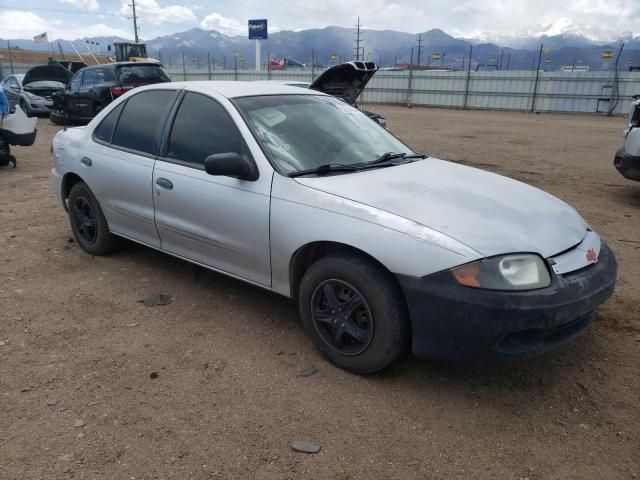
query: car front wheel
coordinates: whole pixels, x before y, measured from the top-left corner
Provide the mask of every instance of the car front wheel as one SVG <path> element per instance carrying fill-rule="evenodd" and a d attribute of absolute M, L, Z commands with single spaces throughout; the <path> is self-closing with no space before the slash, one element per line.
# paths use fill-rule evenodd
<path fill-rule="evenodd" d="M 70 222 L 73 234 L 77 242 L 84 251 L 93 255 L 103 255 L 113 252 L 120 244 L 119 238 L 110 233 L 106 219 L 97 200 L 85 183 L 79 182 L 74 185 L 70 192 L 68 202 L 68 207 Z"/>
<path fill-rule="evenodd" d="M 347 254 L 336 254 L 323 257 L 311 265 L 303 277 L 299 292 L 299 308 L 303 323 L 315 346 L 333 363 L 343 369 L 360 374 L 373 373 L 384 368 L 394 361 L 406 348 L 410 334 L 407 309 L 401 292 L 391 276 L 382 267 L 363 257 Z"/>

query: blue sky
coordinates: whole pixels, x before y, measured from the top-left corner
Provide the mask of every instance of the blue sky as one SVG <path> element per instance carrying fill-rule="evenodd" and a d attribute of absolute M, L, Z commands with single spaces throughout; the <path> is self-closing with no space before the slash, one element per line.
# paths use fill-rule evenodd
<path fill-rule="evenodd" d="M 141 38 L 147 39 L 196 27 L 217 30 L 229 35 L 245 35 L 247 18 L 269 18 L 270 30 L 279 29 L 293 30 L 334 25 L 351 27 L 359 14 L 366 28 L 402 30 L 415 33 L 437 27 L 456 35 L 474 35 L 484 31 L 505 32 L 511 33 L 552 22 L 560 17 L 570 18 L 582 26 L 640 34 L 640 1 L 636 0 L 358 0 L 324 0 L 320 2 L 281 0 L 137 0 Z M 29 38 L 44 31 L 51 31 L 54 37 L 73 39 L 84 36 L 113 35 L 132 37 L 132 22 L 126 18 L 130 13 L 129 0 L 0 0 L 0 38 Z"/>

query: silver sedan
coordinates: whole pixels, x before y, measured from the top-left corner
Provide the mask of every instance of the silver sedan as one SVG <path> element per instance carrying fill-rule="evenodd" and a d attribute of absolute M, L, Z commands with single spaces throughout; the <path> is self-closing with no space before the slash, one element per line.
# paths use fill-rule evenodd
<path fill-rule="evenodd" d="M 356 373 L 376 372 L 391 363 L 409 346 L 418 357 L 463 362 L 500 362 L 518 360 L 545 352 L 575 337 L 594 320 L 596 307 L 612 295 L 618 269 L 612 252 L 573 208 L 549 194 L 509 178 L 419 154 L 356 109 L 331 96 L 294 87 L 246 82 L 183 82 L 140 87 L 116 100 L 84 127 L 64 129 L 54 137 L 52 180 L 59 200 L 69 214 L 72 231 L 79 245 L 92 256 L 112 253 L 125 238 L 297 300 L 301 319 L 315 346 L 335 365 Z"/>

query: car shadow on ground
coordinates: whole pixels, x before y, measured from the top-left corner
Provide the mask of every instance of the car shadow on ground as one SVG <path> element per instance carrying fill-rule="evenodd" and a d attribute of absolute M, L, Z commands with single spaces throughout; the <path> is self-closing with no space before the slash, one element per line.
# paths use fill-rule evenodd
<path fill-rule="evenodd" d="M 490 407 L 497 392 L 519 400 L 519 407 L 523 412 L 530 409 L 538 410 L 547 398 L 551 402 L 557 388 L 567 389 L 567 378 L 579 379 L 586 366 L 598 361 L 603 355 L 599 336 L 595 335 L 592 326 L 586 333 L 553 351 L 539 357 L 510 365 L 496 366 L 460 365 L 418 360 L 409 351 L 389 367 L 381 372 L 360 379 L 373 387 L 393 390 L 399 394 L 404 390 L 424 389 L 428 391 L 436 387 L 443 393 L 456 397 L 475 397 L 480 403 L 484 397 Z M 168 277 L 177 288 L 197 290 L 197 296 L 203 303 L 207 302 L 207 292 L 214 293 L 221 298 L 236 298 L 234 310 L 247 309 L 251 331 L 264 328 L 264 314 L 268 314 L 272 322 L 271 328 L 286 331 L 285 343 L 304 350 L 307 355 L 318 357 L 318 367 L 325 372 L 337 387 L 347 385 L 352 374 L 339 370 L 327 361 L 320 358 L 305 333 L 299 319 L 296 303 L 290 299 L 263 289 L 140 245 L 128 241 L 126 246 L 112 257 L 127 262 L 134 262 L 138 267 L 152 271 L 157 278 Z M 586 388 L 592 388 L 572 381 L 570 386 L 579 392 Z"/>

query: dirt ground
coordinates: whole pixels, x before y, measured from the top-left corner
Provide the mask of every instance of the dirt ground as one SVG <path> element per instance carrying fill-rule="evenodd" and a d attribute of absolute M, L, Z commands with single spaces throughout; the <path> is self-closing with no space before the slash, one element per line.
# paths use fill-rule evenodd
<path fill-rule="evenodd" d="M 49 183 L 51 137 L 57 129 L 41 118 L 36 146 L 15 149 L 19 168 L 0 168 L 0 479 L 228 479 L 263 478 L 375 479 L 449 478 L 472 479 L 625 479 L 640 478 L 640 184 L 623 179 L 612 167 L 612 155 L 622 142 L 623 119 L 586 116 L 371 107 L 386 116 L 391 129 L 419 151 L 497 172 L 545 189 L 574 205 L 614 249 L 621 269 L 615 296 L 600 308 L 595 326 L 574 342 L 540 358 L 504 368 L 464 368 L 404 358 L 382 373 L 362 378 L 333 368 L 314 350 L 298 322 L 294 302 L 133 244 L 110 257 L 92 258 L 72 243 L 66 214 L 55 202 Z M 295 439 L 321 443 L 321 451 L 314 455 L 293 452 L 288 444 Z M 172 304 L 149 308 L 139 301 L 156 292 L 171 295 Z M 300 374 L 313 366 L 319 370 L 309 377 Z"/>

